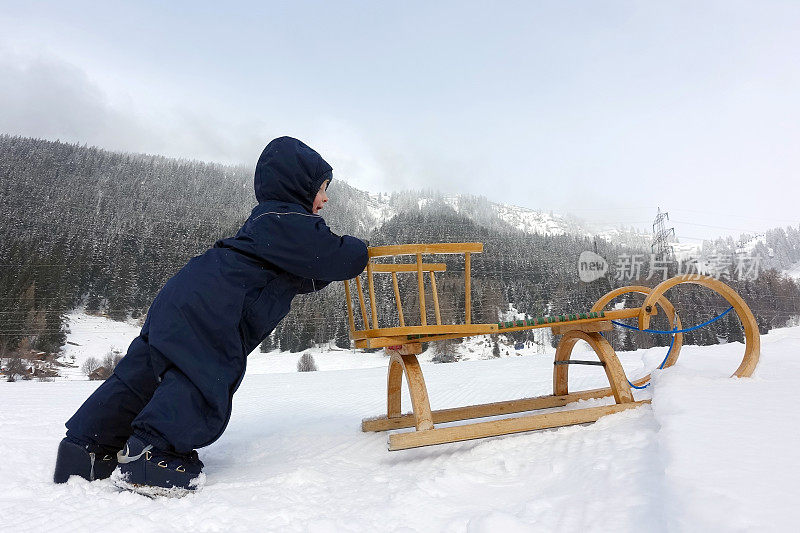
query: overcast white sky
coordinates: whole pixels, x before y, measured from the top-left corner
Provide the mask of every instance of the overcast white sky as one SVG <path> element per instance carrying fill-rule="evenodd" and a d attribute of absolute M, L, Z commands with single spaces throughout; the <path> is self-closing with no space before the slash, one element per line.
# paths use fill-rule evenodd
<path fill-rule="evenodd" d="M 372 192 L 429 187 L 449 193 L 465 192 L 535 209 L 569 212 L 592 220 L 650 227 L 657 206 L 669 211 L 679 236 L 687 239 L 799 223 L 800 162 L 800 2 L 675 1 L 581 2 L 162 2 L 4 1 L 0 7 L 0 132 L 83 142 L 109 148 L 253 165 L 268 140 L 286 134 L 301 138 L 328 158 L 336 176 Z"/>

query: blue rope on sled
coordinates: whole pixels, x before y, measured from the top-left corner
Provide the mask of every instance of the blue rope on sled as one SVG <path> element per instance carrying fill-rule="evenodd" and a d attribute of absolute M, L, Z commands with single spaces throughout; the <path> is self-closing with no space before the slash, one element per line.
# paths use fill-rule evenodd
<path fill-rule="evenodd" d="M 668 330 L 658 330 L 648 329 L 640 330 L 636 327 L 614 320 L 610 321 L 614 324 L 629 329 L 658 334 L 668 334 L 672 336 L 668 351 L 663 361 L 658 367 L 658 369 L 663 369 L 664 365 L 669 357 L 674 344 L 675 336 L 676 333 L 683 333 L 692 331 L 708 325 L 720 319 L 733 309 L 731 305 L 729 308 L 719 315 L 707 321 L 689 328 Z M 650 382 L 642 386 L 637 386 L 628 380 L 629 385 L 636 389 L 646 389 L 650 384 Z"/>
<path fill-rule="evenodd" d="M 626 328 L 650 333 L 663 334 L 668 334 L 683 333 L 695 330 L 708 325 L 720 319 L 733 309 L 733 305 L 719 315 L 703 323 L 687 328 L 679 330 L 674 329 L 672 330 L 658 330 L 648 329 L 640 330 L 636 327 L 618 321 L 612 320 L 612 323 Z"/>

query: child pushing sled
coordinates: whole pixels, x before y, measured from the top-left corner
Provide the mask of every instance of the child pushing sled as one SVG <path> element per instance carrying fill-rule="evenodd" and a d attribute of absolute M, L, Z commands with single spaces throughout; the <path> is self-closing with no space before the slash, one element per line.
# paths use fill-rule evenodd
<path fill-rule="evenodd" d="M 65 483 L 72 474 L 91 480 L 107 478 L 119 467 L 113 478 L 118 486 L 148 494 L 182 495 L 203 485 L 202 464 L 195 450 L 218 440 L 230 418 L 233 395 L 244 376 L 247 354 L 254 350 L 287 314 L 294 295 L 320 290 L 332 281 L 350 279 L 362 272 L 367 263 L 367 245 L 357 238 L 333 234 L 318 213 L 328 199 L 325 191 L 332 178 L 332 168 L 318 153 L 297 139 L 282 137 L 271 141 L 261 154 L 255 172 L 255 192 L 258 204 L 235 237 L 222 239 L 202 255 L 192 258 L 161 290 L 150 307 L 143 328 L 109 378 L 84 403 L 66 424 L 67 434 L 59 446 L 53 481 Z"/>

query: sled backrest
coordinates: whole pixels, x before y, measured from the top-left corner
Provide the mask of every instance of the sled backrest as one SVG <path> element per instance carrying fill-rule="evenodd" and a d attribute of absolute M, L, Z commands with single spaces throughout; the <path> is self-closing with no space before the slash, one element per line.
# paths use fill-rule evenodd
<path fill-rule="evenodd" d="M 435 272 L 445 272 L 447 266 L 443 263 L 423 263 L 423 255 L 444 254 L 464 254 L 464 282 L 465 296 L 464 325 L 471 325 L 471 254 L 483 252 L 483 243 L 436 243 L 432 244 L 412 244 L 372 247 L 368 249 L 369 259 L 365 272 L 352 280 L 356 286 L 357 297 L 364 326 L 362 330 L 356 329 L 350 281 L 344 281 L 350 334 L 359 347 L 359 340 L 374 336 L 378 329 L 387 329 L 386 334 L 403 334 L 403 330 L 406 326 L 397 274 L 416 273 L 417 281 L 417 294 L 420 311 L 420 323 L 423 328 L 428 326 L 425 297 L 425 273 L 429 274 L 429 279 L 433 301 L 436 326 L 442 326 L 441 314 Z M 395 301 L 398 313 L 399 324 L 383 324 L 383 328 L 379 328 L 379 319 L 377 309 L 374 278 L 375 274 L 391 274 Z M 367 310 L 367 302 L 360 279 L 362 275 L 366 275 L 369 306 L 369 316 Z M 415 256 L 415 262 L 397 262 L 402 256 Z M 392 258 L 393 262 L 377 262 L 379 258 Z M 420 329 L 416 326 L 415 333 L 420 333 Z"/>

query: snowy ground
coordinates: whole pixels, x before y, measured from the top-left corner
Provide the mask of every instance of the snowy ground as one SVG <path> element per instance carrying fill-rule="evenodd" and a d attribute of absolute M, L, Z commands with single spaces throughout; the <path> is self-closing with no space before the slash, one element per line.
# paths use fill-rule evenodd
<path fill-rule="evenodd" d="M 62 379 L 73 380 L 89 380 L 80 368 L 89 357 L 93 357 L 101 362 L 109 351 L 115 350 L 125 354 L 131 342 L 138 334 L 141 328 L 135 321 L 123 322 L 114 321 L 103 317 L 90 315 L 80 312 L 74 312 L 68 315 L 69 332 L 67 338 L 67 343 L 63 348 L 63 354 L 58 360 L 67 366 L 58 368 Z"/>
<path fill-rule="evenodd" d="M 789 269 L 784 271 L 784 273 L 795 280 L 800 281 L 800 262 L 793 264 Z"/>
<path fill-rule="evenodd" d="M 120 322 L 99 316 L 88 315 L 82 312 L 73 312 L 68 317 L 69 328 L 68 341 L 59 360 L 68 366 L 58 368 L 63 380 L 89 380 L 80 368 L 90 356 L 102 361 L 106 354 L 115 349 L 124 354 L 131 342 L 138 334 L 141 328 L 135 321 Z M 314 355 L 319 370 L 329 370 L 351 368 L 365 368 L 383 366 L 387 363 L 385 358 L 381 353 L 367 354 L 333 348 L 308 350 Z M 297 372 L 297 361 L 302 354 L 281 352 L 262 353 L 257 350 L 248 358 L 248 373 L 255 374 L 293 372 Z"/>
<path fill-rule="evenodd" d="M 796 531 L 800 520 L 797 451 L 800 447 L 800 411 L 795 407 L 800 379 L 800 328 L 785 328 L 763 336 L 763 356 L 754 378 L 737 380 L 725 377 L 738 365 L 742 344 L 684 348 L 678 366 L 658 373 L 653 387 L 637 394 L 638 399 L 653 395 L 653 405 L 603 418 L 596 424 L 388 453 L 385 434 L 359 432 L 360 418 L 378 414 L 385 408 L 385 358 L 381 367 L 301 373 L 248 374 L 236 396 L 233 418 L 222 439 L 199 452 L 206 465 L 207 485 L 201 492 L 179 500 L 153 499 L 115 491 L 107 481 L 89 482 L 75 478 L 61 487 L 50 483 L 55 453 L 66 419 L 97 384 L 84 381 L 0 383 L 0 511 L 4 531 L 86 530 L 105 531 L 486 531 Z M 542 394 L 551 387 L 552 357 L 527 356 L 424 366 L 433 409 Z M 659 361 L 659 348 L 622 355 L 628 376 L 636 377 Z M 603 371 L 595 367 L 574 367 L 570 384 L 573 389 L 603 385 Z"/>
<path fill-rule="evenodd" d="M 131 342 L 138 334 L 141 328 L 135 321 L 120 322 L 99 316 L 89 315 L 78 311 L 68 314 L 69 334 L 59 361 L 69 366 L 59 367 L 60 380 L 89 380 L 81 368 L 86 359 L 93 357 L 101 361 L 113 349 L 124 354 Z M 326 346 L 307 350 L 314 357 L 318 370 L 334 370 L 385 367 L 387 361 L 382 352 L 366 353 Z M 259 374 L 297 372 L 297 360 L 302 354 L 275 351 L 263 354 L 257 349 L 248 357 L 248 374 Z M 491 345 L 486 337 L 469 338 L 457 347 L 464 361 L 491 358 Z M 501 349 L 501 356 L 533 355 L 540 353 L 553 354 L 555 350 L 549 344 L 548 331 L 540 330 L 540 345 L 530 345 L 518 351 L 504 345 Z M 420 361 L 429 362 L 434 356 L 433 350 L 429 350 L 419 357 Z M 526 317 L 512 309 L 508 314 L 507 320 Z"/>

